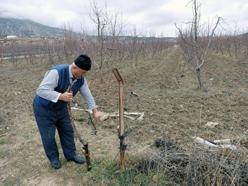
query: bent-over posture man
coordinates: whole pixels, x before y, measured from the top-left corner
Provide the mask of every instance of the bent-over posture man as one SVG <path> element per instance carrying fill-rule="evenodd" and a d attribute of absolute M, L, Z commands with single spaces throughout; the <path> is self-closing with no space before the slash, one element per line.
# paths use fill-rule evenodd
<path fill-rule="evenodd" d="M 45 152 L 53 168 L 58 169 L 61 167 L 61 163 L 59 159 L 59 154 L 55 138 L 55 131 L 57 129 L 65 158 L 69 161 L 73 161 L 79 164 L 83 164 L 85 161 L 84 157 L 77 155 L 75 146 L 73 129 L 71 125 L 68 111 L 67 102 L 72 101 L 73 97 L 79 91 L 86 101 L 88 109 L 92 110 L 93 116 L 98 120 L 102 113 L 97 110 L 95 101 L 89 89 L 85 75 L 91 68 L 91 59 L 86 55 L 79 55 L 71 65 L 65 64 L 56 65 L 46 72 L 45 76 L 38 88 L 33 103 L 33 108 L 36 120 L 41 137 Z M 71 84 L 71 93 L 66 91 Z"/>

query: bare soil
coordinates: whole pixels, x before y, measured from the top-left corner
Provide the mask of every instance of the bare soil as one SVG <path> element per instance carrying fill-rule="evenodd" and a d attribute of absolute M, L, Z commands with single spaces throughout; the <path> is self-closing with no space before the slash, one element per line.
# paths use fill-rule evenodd
<path fill-rule="evenodd" d="M 144 155 L 150 151 L 150 147 L 156 139 L 163 137 L 171 138 L 186 149 L 192 141 L 192 136 L 198 136 L 208 140 L 223 139 L 240 139 L 247 138 L 248 124 L 248 59 L 234 59 L 228 56 L 212 55 L 204 67 L 202 73 L 206 91 L 197 90 L 197 82 L 194 74 L 188 65 L 184 64 L 178 53 L 170 51 L 164 56 L 159 59 L 147 60 L 139 60 L 136 67 L 131 61 L 116 65 L 120 71 L 125 81 L 125 110 L 129 112 L 146 112 L 143 121 L 125 119 L 125 125 L 129 131 L 126 141 L 128 146 L 127 153 L 127 159 L 136 158 Z M 0 62 L 0 141 L 0 185 L 108 185 L 106 180 L 94 180 L 94 175 L 104 173 L 99 170 L 94 172 L 87 172 L 84 166 L 79 166 L 71 162 L 66 162 L 60 147 L 60 158 L 62 162 L 62 168 L 58 170 L 52 170 L 45 155 L 32 110 L 32 102 L 35 92 L 47 69 L 51 66 L 46 59 L 39 59 L 32 63 L 20 60 L 16 64 L 6 60 Z M 88 117 L 85 112 L 73 111 L 76 123 L 84 138 L 89 142 L 93 163 L 96 167 L 99 162 L 109 159 L 117 160 L 119 147 L 116 127 L 118 123 L 117 119 L 112 118 L 102 122 L 96 122 L 98 132 L 97 136 L 92 135 L 90 127 L 86 124 Z M 95 68 L 89 73 L 88 78 L 90 88 L 100 109 L 105 112 L 113 112 L 118 111 L 118 85 L 109 67 L 104 72 L 102 81 L 99 74 Z M 205 126 L 208 121 L 218 122 L 217 126 L 211 129 Z M 78 94 L 76 100 L 81 108 L 86 107 Z M 248 148 L 246 143 L 237 147 L 244 149 Z M 77 148 L 79 154 L 81 146 L 77 140 Z M 134 96 L 131 92 L 135 92 L 139 96 Z"/>

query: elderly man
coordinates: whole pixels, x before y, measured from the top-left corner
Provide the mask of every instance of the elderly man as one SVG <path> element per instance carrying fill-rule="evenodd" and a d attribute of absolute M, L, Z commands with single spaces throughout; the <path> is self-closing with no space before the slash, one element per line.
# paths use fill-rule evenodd
<path fill-rule="evenodd" d="M 49 160 L 51 165 L 54 169 L 58 169 L 61 167 L 61 163 L 59 159 L 59 154 L 55 138 L 55 131 L 57 129 L 65 158 L 69 161 L 73 161 L 78 164 L 82 164 L 86 161 L 83 157 L 76 154 L 76 149 L 74 139 L 73 129 L 71 125 L 67 105 L 79 91 L 86 101 L 88 109 L 92 110 L 93 116 L 98 120 L 102 113 L 97 110 L 95 101 L 89 89 L 85 75 L 91 68 L 91 59 L 86 55 L 79 55 L 71 65 L 65 64 L 56 65 L 46 72 L 45 76 L 38 88 L 33 103 L 33 108 L 37 124 L 41 137 L 45 152 Z M 72 85 L 71 92 L 67 92 L 68 87 Z"/>

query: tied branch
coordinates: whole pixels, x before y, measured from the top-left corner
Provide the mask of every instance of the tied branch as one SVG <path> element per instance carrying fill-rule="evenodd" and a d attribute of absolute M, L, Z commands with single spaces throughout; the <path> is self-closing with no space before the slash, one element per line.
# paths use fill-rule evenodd
<path fill-rule="evenodd" d="M 67 108 L 68 106 L 68 111 L 72 127 L 73 127 L 75 133 L 77 138 L 78 138 L 80 143 L 84 146 L 82 146 L 84 157 L 85 155 L 87 170 L 90 171 L 92 167 L 92 165 L 91 167 L 90 152 L 88 146 L 88 142 L 87 142 L 83 139 L 79 133 L 79 132 L 76 127 L 73 117 L 71 109 L 71 102 L 68 102 Z M 71 92 L 71 88 L 76 81 L 75 79 L 69 87 L 68 86 L 67 92 Z"/>

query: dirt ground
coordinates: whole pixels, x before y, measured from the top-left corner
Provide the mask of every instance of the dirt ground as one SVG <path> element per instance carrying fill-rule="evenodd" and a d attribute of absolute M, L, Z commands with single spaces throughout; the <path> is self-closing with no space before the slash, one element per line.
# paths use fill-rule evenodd
<path fill-rule="evenodd" d="M 125 111 L 130 112 L 145 112 L 144 119 L 140 121 L 136 120 L 125 119 L 125 125 L 129 131 L 126 141 L 128 146 L 127 153 L 129 158 L 145 155 L 149 150 L 149 146 L 157 139 L 165 136 L 174 140 L 183 147 L 187 148 L 192 141 L 192 136 L 198 136 L 208 140 L 223 139 L 240 139 L 247 138 L 248 132 L 248 59 L 234 59 L 228 56 L 211 55 L 203 70 L 203 79 L 207 92 L 197 90 L 197 81 L 189 66 L 184 64 L 176 52 L 170 51 L 163 58 L 145 61 L 141 60 L 135 65 L 129 62 L 116 65 L 125 80 Z M 32 111 L 32 101 L 36 90 L 45 72 L 51 65 L 44 59 L 37 59 L 37 62 L 31 63 L 20 61 L 16 63 L 5 61 L 0 62 L 0 141 L 0 185 L 108 185 L 104 181 L 94 180 L 93 175 L 102 173 L 98 168 L 98 172 L 87 172 L 84 167 L 66 161 L 60 147 L 60 158 L 62 162 L 62 168 L 58 170 L 53 170 L 46 159 Z M 91 134 L 91 128 L 86 124 L 88 117 L 86 113 L 77 111 L 72 111 L 78 126 L 84 138 L 89 142 L 93 163 L 97 167 L 97 163 L 107 159 L 118 160 L 118 141 L 116 128 L 118 121 L 115 117 L 102 122 L 95 122 L 98 130 L 97 136 Z M 118 86 L 110 68 L 104 72 L 103 83 L 94 68 L 88 75 L 89 85 L 100 110 L 108 113 L 118 111 Z M 78 94 L 76 100 L 81 108 L 85 108 L 84 103 Z M 216 122 L 219 124 L 213 128 L 206 127 L 206 122 Z M 246 143 L 237 147 L 244 149 L 248 148 Z M 80 145 L 77 141 L 78 152 L 80 153 Z M 136 97 L 132 92 L 138 95 Z"/>

